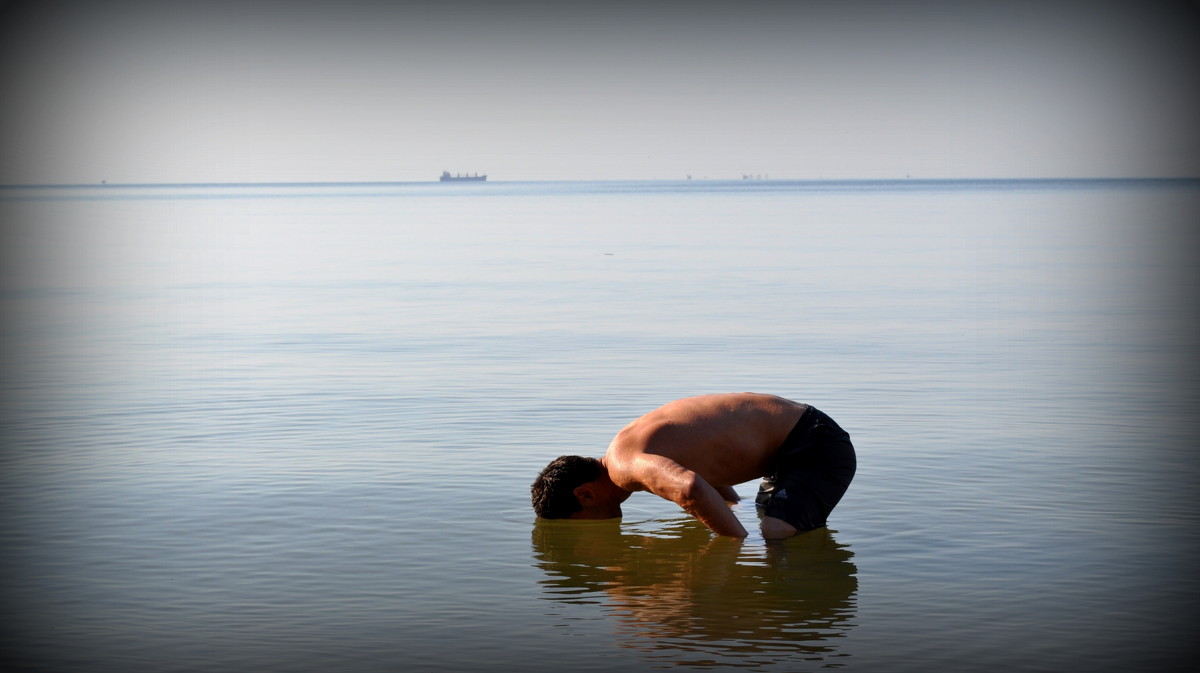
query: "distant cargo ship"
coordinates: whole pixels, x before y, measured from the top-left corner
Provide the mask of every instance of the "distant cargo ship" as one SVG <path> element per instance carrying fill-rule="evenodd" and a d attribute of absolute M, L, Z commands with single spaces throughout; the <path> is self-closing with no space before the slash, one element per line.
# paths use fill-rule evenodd
<path fill-rule="evenodd" d="M 451 175 L 448 171 L 444 171 L 440 177 L 440 182 L 455 182 L 459 181 L 482 182 L 487 180 L 487 174 L 481 175 L 476 174 L 470 175 L 460 175 L 462 174 Z"/>

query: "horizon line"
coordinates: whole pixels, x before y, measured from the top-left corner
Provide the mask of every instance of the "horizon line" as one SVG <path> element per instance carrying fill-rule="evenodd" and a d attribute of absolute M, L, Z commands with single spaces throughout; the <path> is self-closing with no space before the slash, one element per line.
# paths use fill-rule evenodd
<path fill-rule="evenodd" d="M 754 177 L 730 178 L 634 178 L 531 180 L 503 180 L 481 181 L 477 184 L 586 183 L 644 183 L 661 182 L 684 183 L 799 183 L 810 184 L 863 183 L 953 183 L 1116 182 L 1183 182 L 1200 180 L 1199 176 L 1056 177 L 921 177 L 829 178 L 784 178 Z M 406 181 L 392 180 L 329 180 L 325 181 L 240 181 L 156 182 L 34 183 L 0 183 L 0 189 L 69 189 L 92 188 L 169 188 L 176 187 L 208 188 L 231 187 L 315 187 L 428 185 L 442 184 L 437 180 Z"/>

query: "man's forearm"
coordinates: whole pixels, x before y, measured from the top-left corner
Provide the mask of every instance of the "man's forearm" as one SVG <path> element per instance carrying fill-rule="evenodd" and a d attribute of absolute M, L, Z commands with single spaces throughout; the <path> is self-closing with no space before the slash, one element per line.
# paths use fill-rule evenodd
<path fill-rule="evenodd" d="M 746 530 L 726 503 L 725 498 L 713 487 L 701 478 L 697 477 L 683 502 L 678 503 L 687 511 L 698 519 L 714 532 L 720 535 L 743 538 L 747 536 Z"/>

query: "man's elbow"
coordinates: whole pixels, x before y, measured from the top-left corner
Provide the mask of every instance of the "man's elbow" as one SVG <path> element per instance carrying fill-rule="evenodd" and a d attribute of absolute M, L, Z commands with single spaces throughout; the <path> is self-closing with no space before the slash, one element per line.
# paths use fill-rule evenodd
<path fill-rule="evenodd" d="M 713 487 L 697 475 L 693 475 L 679 484 L 678 496 L 672 499 L 686 511 L 694 515 L 703 517 L 705 513 L 712 513 L 718 507 L 722 510 L 727 510 L 724 493 L 719 489 Z"/>
<path fill-rule="evenodd" d="M 694 512 L 697 507 L 700 506 L 704 498 L 704 491 L 701 479 L 693 473 L 689 475 L 676 484 L 677 491 L 673 500 L 687 511 Z"/>

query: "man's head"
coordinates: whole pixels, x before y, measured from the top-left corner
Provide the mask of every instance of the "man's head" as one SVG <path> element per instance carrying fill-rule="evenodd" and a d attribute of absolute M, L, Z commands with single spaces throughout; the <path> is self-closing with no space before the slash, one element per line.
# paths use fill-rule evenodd
<path fill-rule="evenodd" d="M 537 516 L 548 519 L 567 518 L 612 518 L 621 516 L 620 504 L 629 494 L 613 484 L 603 463 L 595 458 L 579 456 L 560 456 L 545 467 L 531 486 L 532 504 Z"/>

